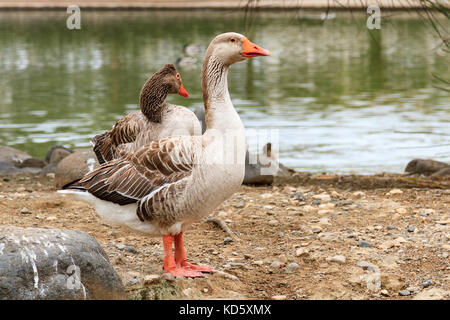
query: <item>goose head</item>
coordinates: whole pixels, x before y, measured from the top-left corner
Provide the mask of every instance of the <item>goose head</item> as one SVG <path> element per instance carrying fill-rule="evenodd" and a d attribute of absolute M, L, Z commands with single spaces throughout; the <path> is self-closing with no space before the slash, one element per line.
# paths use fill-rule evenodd
<path fill-rule="evenodd" d="M 170 94 L 178 94 L 184 97 L 190 97 L 183 85 L 181 76 L 173 64 L 167 64 L 152 76 L 148 81 L 145 86 L 149 88 L 162 88 L 165 92 L 163 93 Z"/>
<path fill-rule="evenodd" d="M 249 40 L 243 35 L 238 33 L 232 32 L 221 34 L 215 37 L 208 48 L 209 54 L 220 60 L 223 64 L 228 66 L 237 62 L 242 61 L 248 58 L 259 56 L 266 56 L 271 55 L 269 51 L 260 47 Z"/>

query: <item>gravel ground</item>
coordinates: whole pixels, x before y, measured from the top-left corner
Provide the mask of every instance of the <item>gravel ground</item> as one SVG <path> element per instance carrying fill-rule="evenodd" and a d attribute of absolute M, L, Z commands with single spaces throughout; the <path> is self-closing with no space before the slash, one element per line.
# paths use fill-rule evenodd
<path fill-rule="evenodd" d="M 449 262 L 450 240 L 450 189 L 428 188 L 400 188 L 344 189 L 324 183 L 294 183 L 277 186 L 252 187 L 244 186 L 234 196 L 219 207 L 212 215 L 224 221 L 235 234 L 230 235 L 205 219 L 195 224 L 185 235 L 186 251 L 191 262 L 213 266 L 218 272 L 201 279 L 175 279 L 162 273 L 162 239 L 147 237 L 124 228 L 110 225 L 100 220 L 90 205 L 60 197 L 56 194 L 52 177 L 41 177 L 30 175 L 0 176 L 0 220 L 2 224 L 26 227 L 46 227 L 84 230 L 97 238 L 108 254 L 111 262 L 122 278 L 130 299 L 215 299 L 219 298 L 240 299 L 450 299 L 450 267 Z"/>

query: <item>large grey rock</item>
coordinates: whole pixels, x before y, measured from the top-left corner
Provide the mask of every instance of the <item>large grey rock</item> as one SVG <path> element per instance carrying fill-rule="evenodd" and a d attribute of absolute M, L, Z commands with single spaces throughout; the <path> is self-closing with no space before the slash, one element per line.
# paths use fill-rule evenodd
<path fill-rule="evenodd" d="M 55 171 L 56 185 L 58 188 L 64 185 L 73 181 L 81 178 L 87 173 L 95 168 L 99 166 L 95 153 L 89 149 L 78 149 L 73 153 L 69 155 L 60 161 L 57 166 Z"/>
<path fill-rule="evenodd" d="M 19 163 L 29 158 L 31 158 L 32 157 L 25 152 L 6 146 L 0 146 L 0 162 L 5 162 L 15 165 L 13 164 Z"/>
<path fill-rule="evenodd" d="M 104 250 L 94 238 L 85 232 L 76 230 L 25 228 L 10 226 L 1 226 L 0 231 L 0 299 L 59 299 L 125 299 L 126 296 L 122 282 L 109 262 Z"/>
<path fill-rule="evenodd" d="M 434 173 L 444 168 L 449 167 L 450 166 L 446 163 L 429 159 L 412 159 L 407 165 L 405 169 L 405 172 L 412 174 L 422 174 L 429 175 Z"/>

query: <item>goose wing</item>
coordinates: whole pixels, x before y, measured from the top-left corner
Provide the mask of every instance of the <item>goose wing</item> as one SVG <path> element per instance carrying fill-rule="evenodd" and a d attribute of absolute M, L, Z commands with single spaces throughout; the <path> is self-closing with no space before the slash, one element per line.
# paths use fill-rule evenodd
<path fill-rule="evenodd" d="M 142 221 L 151 219 L 157 210 L 159 215 L 165 212 L 174 213 L 173 203 L 168 203 L 167 198 L 175 199 L 174 195 L 178 194 L 184 190 L 188 181 L 192 178 L 192 172 L 197 162 L 198 156 L 201 152 L 201 137 L 179 136 L 181 137 L 171 137 L 152 142 L 148 145 L 142 147 L 122 158 L 108 162 L 85 176 L 77 183 L 76 187 L 81 187 L 100 199 L 124 205 L 138 201 L 137 215 Z"/>
<path fill-rule="evenodd" d="M 131 113 L 120 120 L 114 125 L 112 129 L 102 134 L 95 136 L 92 140 L 93 149 L 98 159 L 101 164 L 112 160 L 120 156 L 118 147 L 123 144 L 127 144 L 135 141 L 145 122 L 138 113 Z"/>

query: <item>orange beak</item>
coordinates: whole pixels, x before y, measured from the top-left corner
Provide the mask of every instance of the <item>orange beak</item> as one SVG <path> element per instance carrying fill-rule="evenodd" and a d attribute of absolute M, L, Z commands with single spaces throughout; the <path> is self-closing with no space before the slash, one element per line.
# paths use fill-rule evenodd
<path fill-rule="evenodd" d="M 178 92 L 178 94 L 184 97 L 188 98 L 189 96 L 188 92 L 186 90 L 183 85 L 182 83 Z"/>
<path fill-rule="evenodd" d="M 267 50 L 262 48 L 248 40 L 245 36 L 243 39 L 243 47 L 242 56 L 246 57 L 265 56 L 269 56 L 270 54 L 271 53 Z"/>

